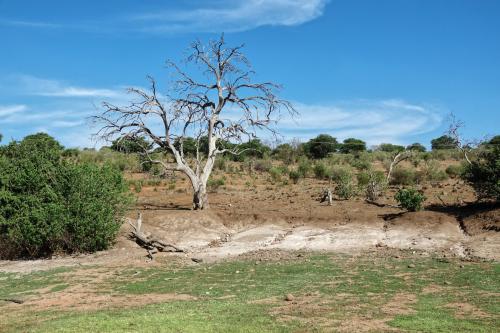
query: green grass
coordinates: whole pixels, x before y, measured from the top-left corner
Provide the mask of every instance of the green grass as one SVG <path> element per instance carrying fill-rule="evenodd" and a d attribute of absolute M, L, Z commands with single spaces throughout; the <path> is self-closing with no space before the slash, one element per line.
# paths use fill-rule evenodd
<path fill-rule="evenodd" d="M 62 277 L 59 271 L 31 274 L 13 280 L 9 278 L 0 280 L 2 296 L 23 293 L 36 295 L 36 290 L 44 288 L 47 294 L 64 293 L 66 288 L 85 281 L 85 285 L 94 288 L 93 293 L 107 294 L 111 297 L 139 297 L 146 294 L 184 294 L 192 296 L 191 300 L 179 300 L 150 304 L 146 302 L 132 306 L 116 306 L 95 310 L 72 308 L 42 309 L 35 311 L 24 305 L 0 304 L 10 311 L 0 323 L 0 331 L 5 332 L 276 332 L 319 332 L 356 331 L 355 319 L 363 324 L 380 323 L 373 326 L 374 332 L 392 329 L 402 332 L 494 332 L 500 330 L 499 315 L 500 265 L 496 263 L 463 263 L 408 255 L 404 258 L 377 256 L 352 257 L 325 255 L 313 255 L 290 260 L 259 262 L 252 260 L 185 266 L 167 265 L 163 267 L 114 269 L 113 275 L 92 285 L 92 278 L 66 274 Z M 397 311 L 389 312 L 384 308 L 395 295 L 412 295 L 412 303 L 395 305 Z M 477 310 L 470 313 L 459 313 L 452 303 L 464 303 Z M 293 303 L 282 300 L 287 292 L 295 296 Z M 423 292 L 432 286 L 433 293 Z M 105 271 L 106 267 L 99 267 L 99 271 Z"/>

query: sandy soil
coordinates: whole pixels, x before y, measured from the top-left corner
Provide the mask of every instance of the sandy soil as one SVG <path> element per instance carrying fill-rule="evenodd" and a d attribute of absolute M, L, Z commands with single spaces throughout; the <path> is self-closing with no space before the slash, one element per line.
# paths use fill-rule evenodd
<path fill-rule="evenodd" d="M 64 266 L 105 264 L 109 266 L 118 265 L 150 265 L 162 260 L 191 262 L 191 258 L 214 261 L 262 250 L 293 251 L 328 251 L 352 254 L 376 248 L 412 249 L 426 253 L 457 256 L 466 259 L 478 259 L 500 260 L 500 206 L 488 204 L 466 204 L 474 201 L 473 192 L 469 187 L 456 180 L 450 180 L 441 184 L 425 184 L 422 188 L 428 198 L 424 212 L 406 212 L 386 204 L 394 204 L 392 198 L 397 188 L 391 188 L 378 205 L 369 204 L 360 199 L 345 201 L 335 200 L 333 206 L 321 205 L 317 199 L 326 183 L 311 179 L 302 180 L 299 184 L 281 185 L 271 185 L 265 175 L 242 176 L 228 175 L 226 185 L 210 195 L 211 209 L 205 212 L 190 211 L 191 196 L 186 181 L 180 178 L 173 189 L 167 181 L 157 186 L 144 187 L 138 197 L 136 210 L 130 212 L 131 220 L 139 210 L 143 215 L 143 229 L 184 249 L 188 253 L 175 254 L 159 253 L 151 264 L 146 257 L 146 252 L 127 237 L 131 227 L 124 223 L 116 244 L 111 250 L 89 255 L 55 257 L 51 260 L 0 261 L 0 272 L 26 272 Z"/>

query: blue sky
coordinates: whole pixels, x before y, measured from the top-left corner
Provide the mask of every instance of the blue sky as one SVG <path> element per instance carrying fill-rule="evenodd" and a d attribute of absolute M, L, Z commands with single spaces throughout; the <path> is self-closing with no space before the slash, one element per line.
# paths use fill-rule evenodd
<path fill-rule="evenodd" d="M 283 84 L 282 96 L 292 101 L 301 115 L 295 122 L 284 118 L 279 128 L 286 139 L 298 138 L 305 140 L 320 133 L 327 133 L 342 139 L 353 136 L 364 139 L 370 144 L 385 142 L 406 144 L 418 141 L 428 145 L 431 139 L 442 134 L 446 128 L 446 116 L 450 111 L 467 124 L 463 133 L 466 138 L 479 138 L 500 133 L 500 0 L 343 0 L 217 0 L 213 1 L 133 0 L 43 0 L 0 0 L 0 130 L 5 142 L 42 130 L 56 137 L 66 146 L 100 146 L 89 138 L 93 131 L 85 119 L 97 112 L 103 100 L 126 104 L 125 86 L 146 86 L 145 76 L 151 73 L 165 87 L 167 75 L 164 65 L 166 59 L 181 59 L 188 44 L 195 39 L 207 40 L 224 31 L 229 44 L 246 43 L 246 52 L 261 80 L 271 80 Z"/>

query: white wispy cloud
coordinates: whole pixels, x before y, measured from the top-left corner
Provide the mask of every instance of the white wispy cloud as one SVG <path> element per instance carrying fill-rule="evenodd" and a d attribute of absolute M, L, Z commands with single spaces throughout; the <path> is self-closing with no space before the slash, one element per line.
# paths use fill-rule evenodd
<path fill-rule="evenodd" d="M 115 89 L 104 89 L 74 86 L 60 80 L 45 79 L 27 75 L 17 75 L 8 78 L 9 84 L 7 88 L 11 90 L 16 90 L 27 94 L 52 97 L 88 97 L 111 98 L 117 98 L 122 97 L 124 93 L 123 90 Z"/>
<path fill-rule="evenodd" d="M 0 89 L 7 86 L 15 88 L 17 103 L 0 104 L 0 131 L 7 137 L 21 138 L 25 135 L 42 128 L 59 139 L 67 146 L 93 146 L 97 143 L 91 140 L 91 135 L 96 129 L 90 129 L 87 118 L 100 112 L 98 104 L 104 99 L 117 105 L 127 105 L 132 97 L 122 88 L 106 88 L 82 87 L 59 80 L 37 78 L 32 76 L 17 76 L 6 84 L 0 80 Z M 387 99 L 385 100 L 361 100 L 323 104 L 294 103 L 299 115 L 294 118 L 284 116 L 276 126 L 286 139 L 298 138 L 305 141 L 321 133 L 331 134 L 341 140 L 350 137 L 362 138 L 370 145 L 379 144 L 383 142 L 406 144 L 412 142 L 415 136 L 431 132 L 440 127 L 445 111 L 435 106 L 421 103 L 411 103 L 401 99 Z M 227 117 L 238 110 L 230 110 Z"/>
<path fill-rule="evenodd" d="M 59 28 L 63 26 L 58 24 L 53 23 L 36 21 L 14 20 L 4 19 L 0 19 L 0 25 L 3 26 L 19 27 L 36 28 L 48 28 L 50 29 Z"/>
<path fill-rule="evenodd" d="M 326 5 L 331 0 L 215 0 L 187 2 L 180 5 L 172 2 L 165 1 L 162 8 L 149 12 L 141 8 L 139 1 L 133 13 L 124 12 L 110 16 L 79 22 L 75 17 L 71 24 L 21 20 L 6 18 L 0 18 L 0 26 L 6 26 L 44 29 L 51 29 L 60 28 L 78 30 L 89 32 L 133 32 L 166 34 L 173 33 L 206 32 L 237 32 L 250 30 L 264 26 L 296 26 L 313 20 L 323 15 Z M 67 13 L 67 17 L 71 18 L 71 13 Z"/>
<path fill-rule="evenodd" d="M 409 138 L 436 130 L 442 123 L 444 111 L 435 106 L 422 104 L 414 104 L 398 99 L 389 100 L 362 100 L 324 105 L 315 105 L 298 103 L 294 104 L 300 115 L 294 119 L 284 118 L 279 125 L 284 135 L 288 138 L 299 138 L 305 140 L 322 133 L 330 134 L 342 140 L 349 137 L 361 138 L 371 145 L 387 142 L 394 143 L 408 143 Z"/>
<path fill-rule="evenodd" d="M 17 113 L 25 111 L 27 108 L 27 106 L 25 105 L 6 105 L 4 106 L 0 105 L 0 120 L 3 118 L 9 117 Z"/>
<path fill-rule="evenodd" d="M 299 25 L 315 19 L 322 15 L 328 0 L 236 0 L 230 1 L 226 0 L 208 4 L 197 8 L 178 10 L 168 10 L 152 13 L 145 13 L 132 17 L 131 20 L 139 25 L 143 31 L 163 33 L 176 32 L 218 32 L 222 31 L 233 32 L 249 30 L 263 26 L 290 26 Z"/>
<path fill-rule="evenodd" d="M 0 105 L 0 132 L 6 137 L 20 139 L 28 134 L 40 131 L 46 132 L 54 136 L 68 147 L 85 147 L 96 145 L 91 139 L 92 130 L 88 125 L 88 118 L 98 112 L 98 105 L 104 100 L 118 104 L 125 104 L 130 98 L 122 87 L 108 88 L 82 87 L 61 80 L 47 79 L 26 75 L 13 75 L 0 80 L 0 90 L 6 93 L 0 96 L 0 102 L 2 97 L 21 102 Z"/>

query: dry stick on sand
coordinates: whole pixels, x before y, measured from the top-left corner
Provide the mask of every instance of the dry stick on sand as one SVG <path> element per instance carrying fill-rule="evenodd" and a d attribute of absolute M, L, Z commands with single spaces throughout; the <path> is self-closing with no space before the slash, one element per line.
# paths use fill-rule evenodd
<path fill-rule="evenodd" d="M 0 298 L 0 301 L 11 302 L 18 304 L 23 304 L 24 302 L 24 301 L 20 299 L 10 298 Z"/>
<path fill-rule="evenodd" d="M 135 240 L 137 244 L 144 248 L 148 251 L 148 256 L 152 261 L 153 257 L 153 254 L 159 251 L 162 252 L 185 252 L 184 250 L 174 245 L 153 237 L 151 235 L 147 235 L 141 231 L 142 221 L 142 215 L 143 214 L 139 213 L 136 225 L 133 225 L 129 220 L 129 224 L 132 226 L 133 230 L 130 235 L 131 238 Z"/>

